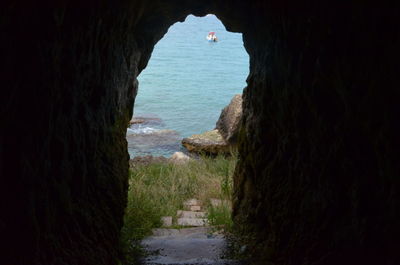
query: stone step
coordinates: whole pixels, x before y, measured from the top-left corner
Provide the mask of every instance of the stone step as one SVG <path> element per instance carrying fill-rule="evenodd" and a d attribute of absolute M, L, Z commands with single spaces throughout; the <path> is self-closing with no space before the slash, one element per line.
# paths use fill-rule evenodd
<path fill-rule="evenodd" d="M 205 218 L 207 213 L 203 212 L 187 211 L 178 210 L 177 212 L 177 216 L 183 218 Z"/>
<path fill-rule="evenodd" d="M 162 219 L 161 220 L 163 227 L 168 227 L 172 226 L 172 220 L 173 222 L 172 216 L 164 216 L 160 218 Z"/>
<path fill-rule="evenodd" d="M 186 200 L 183 204 L 185 206 L 199 206 L 201 205 L 200 201 L 194 198 Z"/>
<path fill-rule="evenodd" d="M 201 206 L 194 205 L 192 206 L 187 206 L 183 207 L 186 209 L 184 210 L 197 212 L 201 211 Z"/>
<path fill-rule="evenodd" d="M 207 219 L 201 218 L 178 218 L 177 220 L 177 224 L 183 226 L 203 226 L 207 225 Z"/>
<path fill-rule="evenodd" d="M 204 234 L 204 238 L 208 238 L 212 233 L 213 237 L 219 236 L 217 237 L 222 237 L 222 235 L 216 232 L 213 233 L 213 227 L 207 227 L 203 226 L 201 227 L 194 227 L 177 229 L 165 228 L 158 228 L 152 229 L 152 236 L 155 237 L 177 236 L 186 237 L 196 237 L 200 234 Z"/>

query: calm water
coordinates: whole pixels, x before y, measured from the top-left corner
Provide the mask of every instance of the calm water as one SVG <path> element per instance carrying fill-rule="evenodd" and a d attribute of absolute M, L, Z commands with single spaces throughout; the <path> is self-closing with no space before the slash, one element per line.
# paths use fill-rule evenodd
<path fill-rule="evenodd" d="M 175 152 L 181 150 L 180 142 L 182 138 L 213 129 L 223 107 L 227 105 L 234 94 L 242 93 L 249 70 L 249 58 L 243 46 L 242 34 L 227 32 L 221 22 L 213 14 L 201 18 L 192 16 L 188 16 L 183 24 L 179 22 L 170 27 L 169 31 L 156 45 L 148 65 L 138 78 L 139 82 L 139 89 L 134 108 L 134 117 L 144 117 L 145 123 L 132 125 L 127 131 L 128 149 L 131 157 L 139 155 L 160 155 L 169 156 Z M 206 41 L 206 37 L 209 31 L 215 31 L 219 41 L 215 43 Z"/>

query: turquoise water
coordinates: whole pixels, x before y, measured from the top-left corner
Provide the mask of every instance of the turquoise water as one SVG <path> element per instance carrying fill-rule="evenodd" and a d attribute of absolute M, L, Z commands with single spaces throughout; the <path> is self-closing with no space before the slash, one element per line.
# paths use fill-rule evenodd
<path fill-rule="evenodd" d="M 139 155 L 160 155 L 169 156 L 176 151 L 181 150 L 180 142 L 182 138 L 213 129 L 223 107 L 227 105 L 234 94 L 242 93 L 249 70 L 249 58 L 243 46 L 242 34 L 227 32 L 224 26 L 213 14 L 202 18 L 189 15 L 183 23 L 179 22 L 171 26 L 167 34 L 159 41 L 155 47 L 148 65 L 139 76 L 139 89 L 134 108 L 134 117 L 144 117 L 145 123 L 132 125 L 127 131 L 128 149 L 131 157 Z M 215 31 L 219 42 L 209 42 L 205 39 L 209 31 Z"/>

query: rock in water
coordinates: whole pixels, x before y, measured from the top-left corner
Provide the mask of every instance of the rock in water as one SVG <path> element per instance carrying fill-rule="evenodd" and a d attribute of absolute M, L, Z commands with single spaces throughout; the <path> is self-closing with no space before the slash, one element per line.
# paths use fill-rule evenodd
<path fill-rule="evenodd" d="M 229 105 L 224 108 L 221 112 L 221 114 L 216 124 L 216 129 L 204 133 L 191 136 L 182 140 L 183 145 L 189 152 L 213 154 L 229 153 L 236 144 L 238 131 L 242 113 L 242 94 L 237 94 L 232 99 Z"/>
<path fill-rule="evenodd" d="M 145 122 L 145 121 L 144 119 L 136 118 L 132 118 L 129 123 L 130 125 L 135 124 L 141 124 Z"/>
<path fill-rule="evenodd" d="M 242 94 L 238 94 L 233 97 L 228 106 L 225 107 L 221 112 L 221 114 L 216 124 L 216 128 L 220 133 L 225 140 L 230 144 L 236 144 L 238 131 L 241 118 L 242 114 Z"/>
<path fill-rule="evenodd" d="M 201 134 L 193 135 L 189 137 L 182 140 L 183 145 L 188 151 L 198 153 L 216 154 L 223 153 L 227 153 L 231 150 L 228 144 L 221 135 L 218 130 L 212 130 Z"/>

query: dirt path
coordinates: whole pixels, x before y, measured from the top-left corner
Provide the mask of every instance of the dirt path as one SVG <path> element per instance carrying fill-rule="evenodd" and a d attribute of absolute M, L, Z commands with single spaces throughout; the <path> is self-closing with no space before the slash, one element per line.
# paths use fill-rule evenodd
<path fill-rule="evenodd" d="M 226 242 L 222 235 L 218 234 L 212 234 L 209 227 L 197 227 L 195 228 L 173 229 L 155 229 L 153 236 L 149 237 L 142 241 L 144 248 L 152 254 L 145 259 L 144 264 L 149 265 L 213 265 L 238 265 L 239 262 L 231 260 L 225 259 L 222 257 L 226 247 Z"/>

